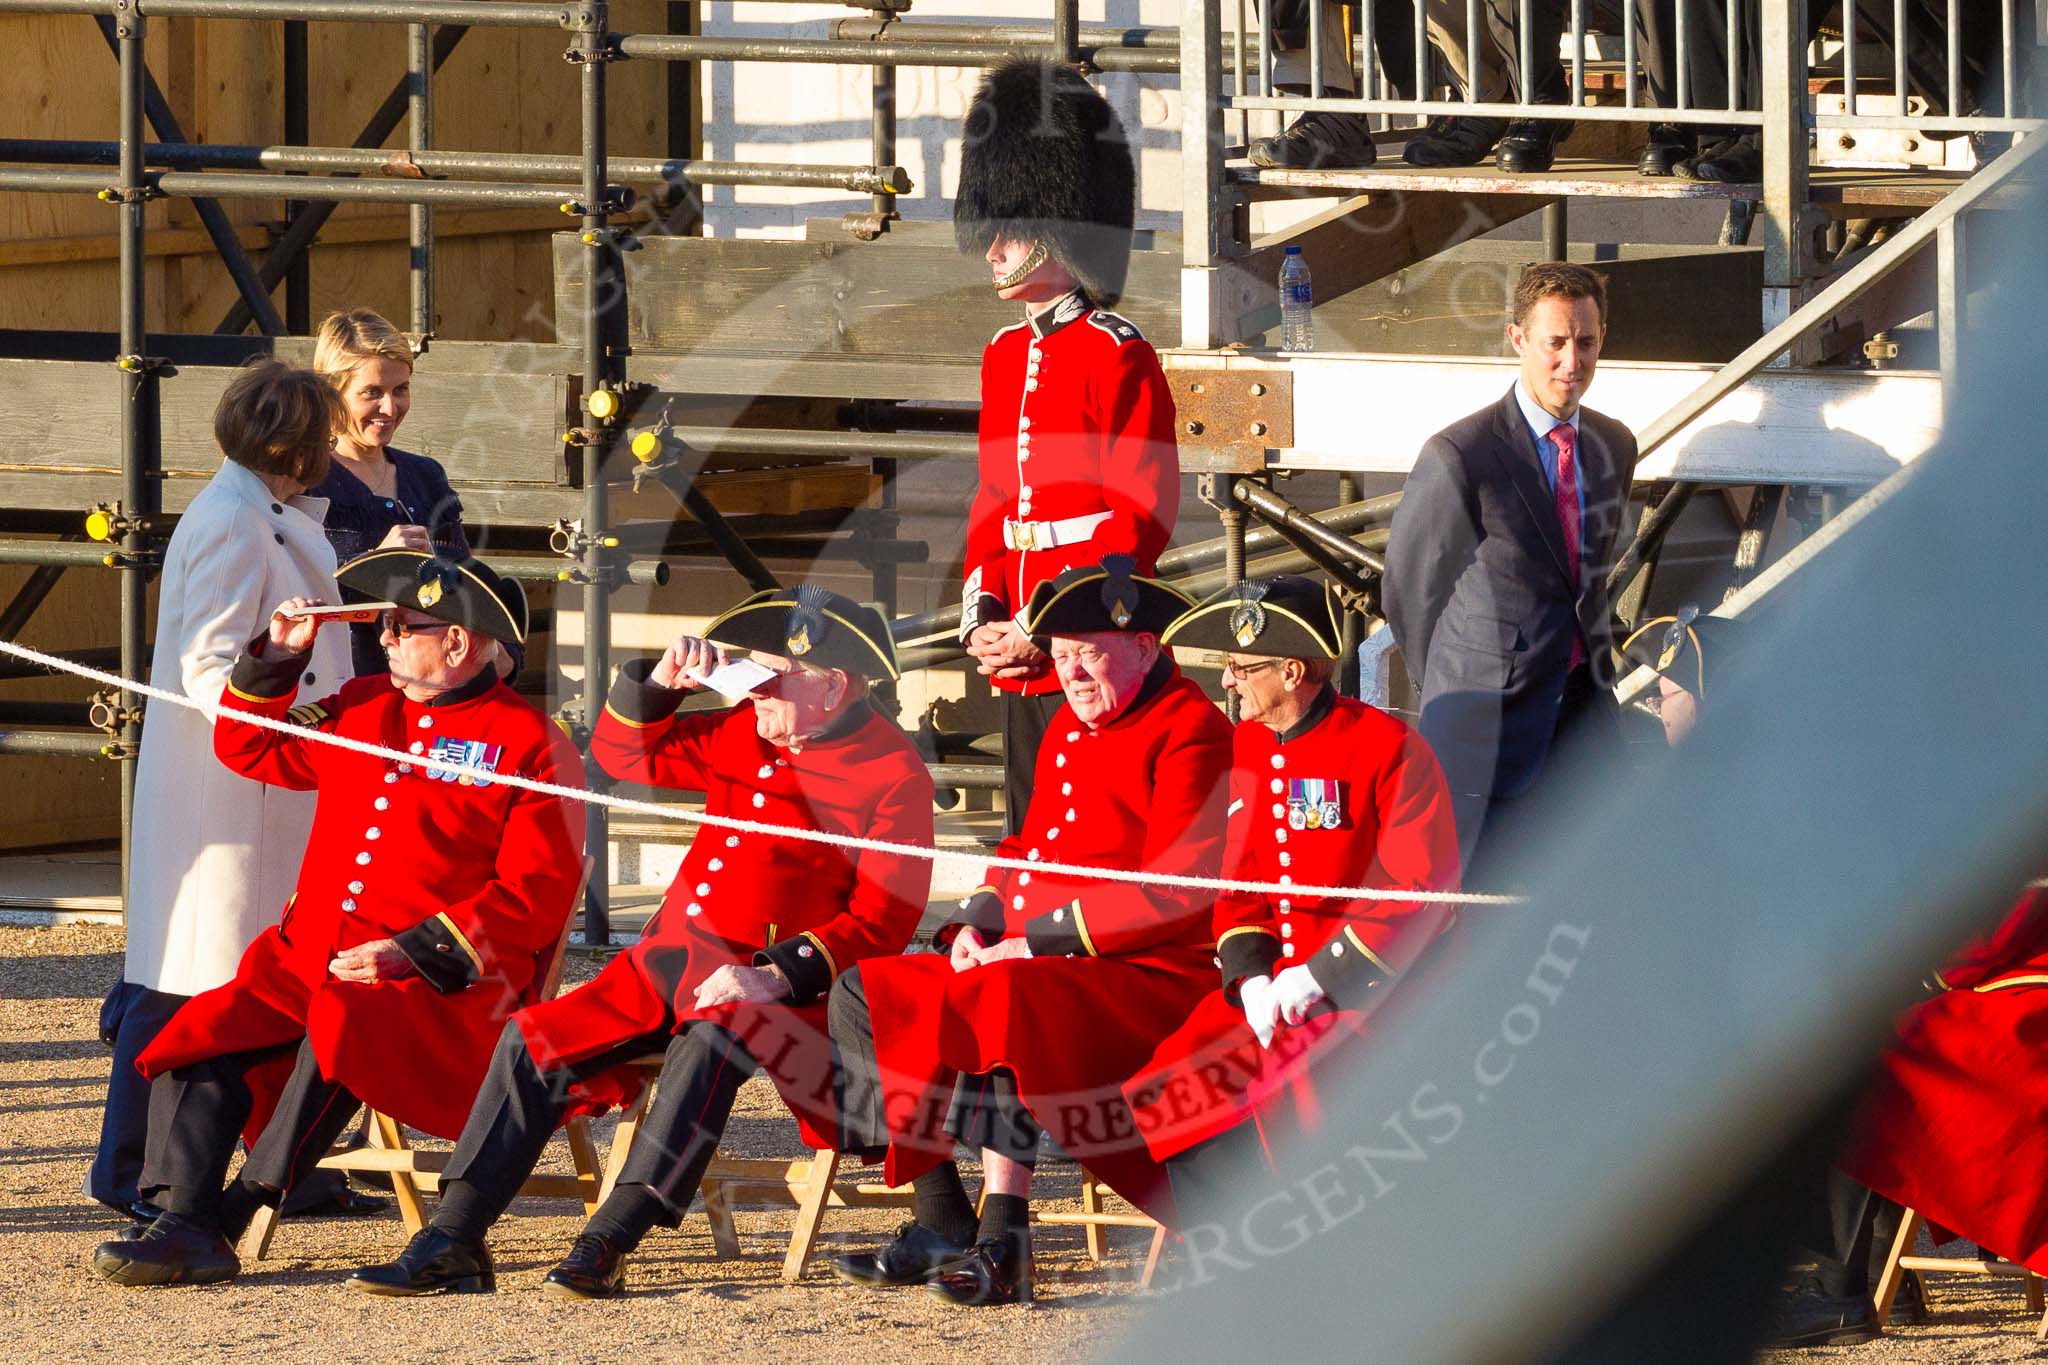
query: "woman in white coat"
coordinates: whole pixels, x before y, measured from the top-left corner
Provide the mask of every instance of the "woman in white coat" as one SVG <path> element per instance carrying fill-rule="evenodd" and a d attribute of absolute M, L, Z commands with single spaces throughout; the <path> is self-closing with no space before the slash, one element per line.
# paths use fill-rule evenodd
<path fill-rule="evenodd" d="M 133 806 L 125 972 L 102 1008 L 101 1029 L 116 1050 L 99 1149 L 86 1183 L 88 1195 L 132 1215 L 146 1129 L 148 1088 L 132 1061 L 186 998 L 229 981 L 248 943 L 279 916 L 294 885 L 313 815 L 315 796 L 265 785 L 237 775 L 215 759 L 210 718 L 187 708 L 154 703 L 143 729 Z M 296 596 L 337 603 L 336 558 L 323 525 L 327 502 L 304 494 L 327 475 L 339 405 L 333 388 L 313 372 L 265 359 L 250 366 L 229 385 L 216 411 L 213 430 L 226 461 L 183 514 L 167 546 L 160 586 L 151 682 L 212 704 L 221 696 L 236 658 L 282 600 Z M 348 635 L 338 630 L 320 633 L 303 684 L 313 696 L 330 692 L 351 675 Z"/>

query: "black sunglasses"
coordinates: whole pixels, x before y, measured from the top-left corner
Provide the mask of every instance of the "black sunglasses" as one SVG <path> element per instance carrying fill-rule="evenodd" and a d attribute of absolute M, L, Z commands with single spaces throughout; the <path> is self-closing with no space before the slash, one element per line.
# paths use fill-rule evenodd
<path fill-rule="evenodd" d="M 398 620 L 394 612 L 386 611 L 379 614 L 377 621 L 381 633 L 387 631 L 398 639 L 404 639 L 414 634 L 444 630 L 454 623 L 447 622 L 411 623 Z"/>

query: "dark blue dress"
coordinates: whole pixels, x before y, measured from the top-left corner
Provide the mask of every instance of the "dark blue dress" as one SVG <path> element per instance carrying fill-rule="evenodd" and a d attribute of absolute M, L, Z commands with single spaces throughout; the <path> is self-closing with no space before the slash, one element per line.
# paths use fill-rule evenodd
<path fill-rule="evenodd" d="M 462 506 L 438 461 L 390 446 L 385 452 L 396 467 L 394 497 L 387 499 L 375 493 L 339 458 L 334 460 L 328 477 L 308 494 L 329 500 L 325 528 L 340 565 L 375 548 L 394 526 L 405 524 L 425 526 L 437 548 L 456 558 L 467 558 L 471 551 L 461 522 Z M 376 624 L 350 625 L 353 666 L 357 676 L 381 674 L 389 671 Z M 344 598 L 354 599 L 360 596 L 344 589 Z"/>

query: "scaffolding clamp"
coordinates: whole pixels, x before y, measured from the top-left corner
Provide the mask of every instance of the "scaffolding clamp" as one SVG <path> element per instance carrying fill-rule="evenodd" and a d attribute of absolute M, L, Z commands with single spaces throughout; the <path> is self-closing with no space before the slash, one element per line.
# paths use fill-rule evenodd
<path fill-rule="evenodd" d="M 616 535 L 593 537 L 584 533 L 581 521 L 564 518 L 555 520 L 550 529 L 549 542 L 551 551 L 565 557 L 580 559 L 590 549 L 617 549 L 621 544 Z"/>
<path fill-rule="evenodd" d="M 98 191 L 96 197 L 99 201 L 127 205 L 146 203 L 152 200 L 167 197 L 154 183 L 146 183 L 138 186 L 108 186 Z"/>
<path fill-rule="evenodd" d="M 139 724 L 144 719 L 141 709 L 122 706 L 119 692 L 107 690 L 93 692 L 89 702 L 88 722 L 92 727 L 116 737 L 131 723 Z M 109 753 L 109 757 L 126 756 Z"/>
<path fill-rule="evenodd" d="M 90 508 L 84 520 L 84 529 L 88 538 L 98 542 L 111 544 L 124 539 L 131 534 L 146 534 L 151 527 L 148 518 L 128 516 L 117 503 L 97 503 Z M 127 555 L 109 555 L 106 561 L 110 566 L 115 566 L 117 558 L 125 560 Z M 140 557 L 145 563 L 156 558 L 152 553 Z"/>
<path fill-rule="evenodd" d="M 581 232 L 580 239 L 584 245 L 609 245 L 621 252 L 641 250 L 643 245 L 635 228 L 607 225 L 602 227 L 587 229 Z"/>
<path fill-rule="evenodd" d="M 137 373 L 147 376 L 161 373 L 170 370 L 170 362 L 164 357 L 131 354 L 117 357 L 115 361 L 116 368 L 125 373 Z"/>
<path fill-rule="evenodd" d="M 626 60 L 626 56 L 617 46 L 617 35 L 608 35 L 602 46 L 591 48 L 572 47 L 564 51 L 563 60 L 573 65 L 588 65 Z"/>

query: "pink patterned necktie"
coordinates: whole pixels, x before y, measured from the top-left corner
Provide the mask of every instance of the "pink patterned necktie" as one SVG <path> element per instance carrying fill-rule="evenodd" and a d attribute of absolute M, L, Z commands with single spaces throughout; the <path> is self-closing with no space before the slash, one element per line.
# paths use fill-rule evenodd
<path fill-rule="evenodd" d="M 1566 554 L 1568 578 L 1575 595 L 1581 583 L 1581 547 L 1582 537 L 1578 471 L 1576 461 L 1576 430 L 1569 422 L 1560 422 L 1548 433 L 1558 450 L 1557 471 L 1554 498 Z M 1583 633 L 1575 629 L 1573 647 L 1568 669 L 1578 667 L 1587 657 Z"/>

